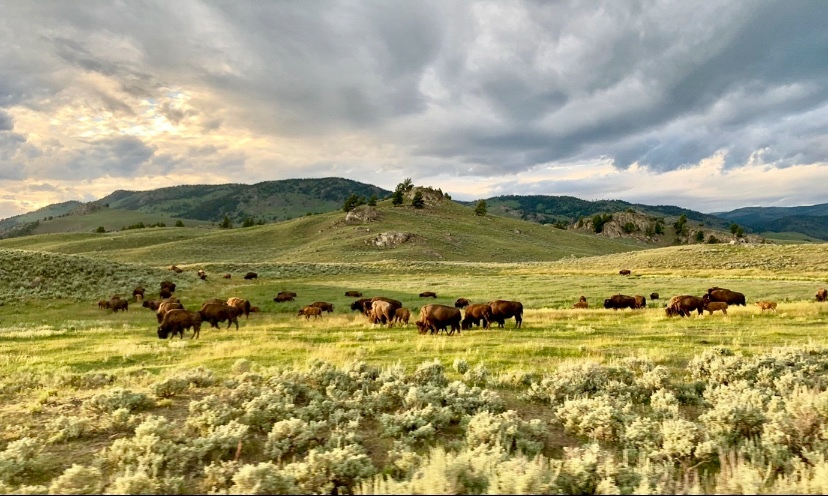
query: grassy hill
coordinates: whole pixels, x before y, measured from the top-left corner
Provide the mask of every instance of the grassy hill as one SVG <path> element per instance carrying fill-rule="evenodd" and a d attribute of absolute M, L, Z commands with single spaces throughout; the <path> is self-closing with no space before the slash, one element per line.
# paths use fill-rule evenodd
<path fill-rule="evenodd" d="M 823 240 L 828 240 L 828 203 L 808 206 L 786 207 L 752 207 L 742 208 L 727 212 L 720 212 L 715 215 L 749 227 L 756 231 L 765 231 L 781 233 L 788 232 L 797 232 Z"/>
<path fill-rule="evenodd" d="M 232 221 L 240 223 L 246 216 L 267 221 L 277 221 L 291 219 L 311 213 L 320 213 L 340 209 L 347 198 L 352 194 L 369 198 L 373 195 L 383 199 L 391 192 L 372 185 L 341 178 L 321 178 L 317 179 L 295 179 L 263 182 L 255 184 L 185 185 L 145 191 L 117 191 L 99 200 L 99 204 L 107 204 L 112 208 L 140 211 L 146 213 L 206 221 L 219 221 L 227 214 Z"/>
<path fill-rule="evenodd" d="M 155 225 L 159 223 L 163 223 L 171 227 L 175 225 L 176 221 L 181 220 L 185 226 L 210 226 L 210 222 L 189 219 L 175 218 L 157 214 L 151 214 L 135 211 L 105 208 L 88 214 L 80 215 L 70 215 L 39 222 L 37 227 L 32 230 L 31 235 L 74 232 L 91 232 L 102 226 L 108 231 L 120 230 L 125 227 L 132 226 L 141 223 L 145 225 Z"/>
<path fill-rule="evenodd" d="M 643 249 L 644 245 L 633 241 L 607 239 L 593 235 L 565 231 L 524 221 L 493 216 L 477 217 L 469 207 L 447 200 L 420 210 L 409 207 L 392 207 L 390 201 L 379 202 L 372 221 L 346 223 L 346 215 L 340 211 L 300 218 L 273 224 L 235 229 L 152 228 L 102 234 L 90 233 L 49 234 L 0 241 L 0 247 L 25 249 L 72 254 L 83 254 L 126 262 L 138 260 L 153 266 L 200 264 L 240 264 L 303 262 L 359 262 L 389 260 L 415 261 L 436 260 L 494 262 L 549 261 L 571 256 L 580 257 Z M 404 233 L 399 238 L 408 238 L 405 242 L 379 247 L 375 242 L 382 233 Z"/>

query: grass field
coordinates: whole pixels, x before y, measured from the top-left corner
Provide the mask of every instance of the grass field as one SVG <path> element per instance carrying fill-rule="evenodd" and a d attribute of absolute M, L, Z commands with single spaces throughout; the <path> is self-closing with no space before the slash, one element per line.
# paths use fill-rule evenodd
<path fill-rule="evenodd" d="M 580 248 L 610 254 L 594 257 L 569 257 L 578 241 L 553 228 L 535 247 L 561 239 L 557 262 L 499 262 L 423 261 L 426 250 L 479 255 L 492 247 L 422 245 L 407 251 L 351 252 L 354 262 L 326 256 L 345 248 L 325 248 L 313 233 L 336 225 L 338 217 L 321 215 L 247 230 L 150 229 L 112 235 L 51 235 L 0 242 L 0 378 L 0 488 L 7 492 L 109 491 L 118 493 L 257 492 L 460 492 L 823 492 L 828 425 L 828 304 L 813 301 L 817 288 L 828 286 L 828 250 L 825 245 L 693 246 L 613 253 L 621 244 Z M 415 314 L 421 304 L 514 299 L 525 304 L 523 328 L 473 329 L 454 336 L 418 335 L 415 326 L 381 327 L 349 309 L 348 290 L 397 298 Z M 133 303 L 126 314 L 99 310 L 95 302 L 143 283 L 150 298 L 165 277 L 180 283 L 176 293 L 190 310 L 208 298 L 242 296 L 263 310 L 240 321 L 240 330 L 203 326 L 200 339 L 158 340 L 154 313 Z M 702 294 L 713 284 L 746 293 L 748 307 L 730 307 L 729 313 L 670 319 L 662 307 L 672 294 Z M 642 311 L 600 309 L 603 299 L 615 293 L 648 295 L 654 291 L 662 296 Z M 333 302 L 336 311 L 314 321 L 296 317 L 297 308 L 314 301 Z M 311 241 L 286 255 L 281 249 L 284 234 Z M 359 245 L 364 226 L 342 226 L 343 237 Z M 414 223 L 403 210 L 389 212 L 383 222 Z M 299 293 L 295 302 L 274 303 L 273 296 L 284 289 Z M 762 313 L 753 301 L 778 300 L 778 311 Z M 570 307 L 583 294 L 592 308 L 577 311 Z M 176 275 L 162 267 L 179 263 L 187 272 Z M 436 225 L 422 236 L 431 239 L 447 227 Z M 240 278 L 248 269 L 260 273 L 257 281 Z M 204 267 L 208 281 L 197 280 L 192 271 Z M 438 293 L 437 300 L 417 298 L 426 290 Z M 618 268 L 632 269 L 632 277 L 618 276 Z M 471 236 L 472 230 L 457 230 L 456 237 Z"/>

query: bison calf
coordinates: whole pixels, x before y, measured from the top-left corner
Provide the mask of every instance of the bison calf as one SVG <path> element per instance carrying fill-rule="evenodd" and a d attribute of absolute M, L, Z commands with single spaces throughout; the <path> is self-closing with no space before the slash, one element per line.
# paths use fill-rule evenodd
<path fill-rule="evenodd" d="M 436 299 L 437 296 L 435 292 L 427 291 L 428 292 L 423 292 L 419 294 L 419 297 L 424 298 L 430 297 Z"/>
<path fill-rule="evenodd" d="M 312 315 L 315 319 L 321 317 L 322 310 L 318 307 L 312 306 L 308 306 L 301 308 L 298 312 L 297 316 L 305 316 L 308 321 Z"/>
<path fill-rule="evenodd" d="M 721 311 L 725 315 L 727 315 L 727 311 L 728 305 L 726 302 L 717 302 L 707 301 L 704 306 L 704 310 L 707 310 L 711 316 L 715 311 Z"/>
<path fill-rule="evenodd" d="M 759 301 L 755 304 L 760 307 L 761 311 L 763 312 L 766 310 L 771 310 L 776 311 L 777 306 L 777 302 L 773 301 Z"/>
<path fill-rule="evenodd" d="M 320 310 L 328 313 L 332 313 L 334 310 L 334 305 L 330 303 L 319 301 L 315 302 L 314 302 L 309 306 L 312 306 L 320 308 Z"/>
<path fill-rule="evenodd" d="M 395 312 L 394 317 L 394 321 L 403 324 L 408 325 L 410 320 L 410 310 L 403 308 L 398 308 Z"/>

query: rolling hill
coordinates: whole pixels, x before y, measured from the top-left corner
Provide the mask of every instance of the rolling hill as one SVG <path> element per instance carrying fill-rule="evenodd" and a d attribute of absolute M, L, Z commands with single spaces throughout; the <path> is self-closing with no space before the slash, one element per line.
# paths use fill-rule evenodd
<path fill-rule="evenodd" d="M 823 240 L 828 240 L 828 203 L 808 206 L 786 207 L 748 207 L 726 212 L 719 212 L 714 215 L 748 227 L 758 232 L 765 232 L 784 233 L 795 232 Z"/>

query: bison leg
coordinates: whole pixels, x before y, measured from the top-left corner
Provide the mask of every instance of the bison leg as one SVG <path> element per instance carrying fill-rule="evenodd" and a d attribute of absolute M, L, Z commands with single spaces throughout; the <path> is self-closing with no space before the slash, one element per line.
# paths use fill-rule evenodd
<path fill-rule="evenodd" d="M 515 328 L 521 328 L 522 326 L 522 316 L 519 314 L 517 314 L 516 316 L 515 314 L 516 326 Z"/>
<path fill-rule="evenodd" d="M 200 335 L 200 326 L 199 324 L 195 324 L 194 326 L 193 324 L 193 334 L 191 337 L 191 339 L 195 338 L 197 340 Z"/>

